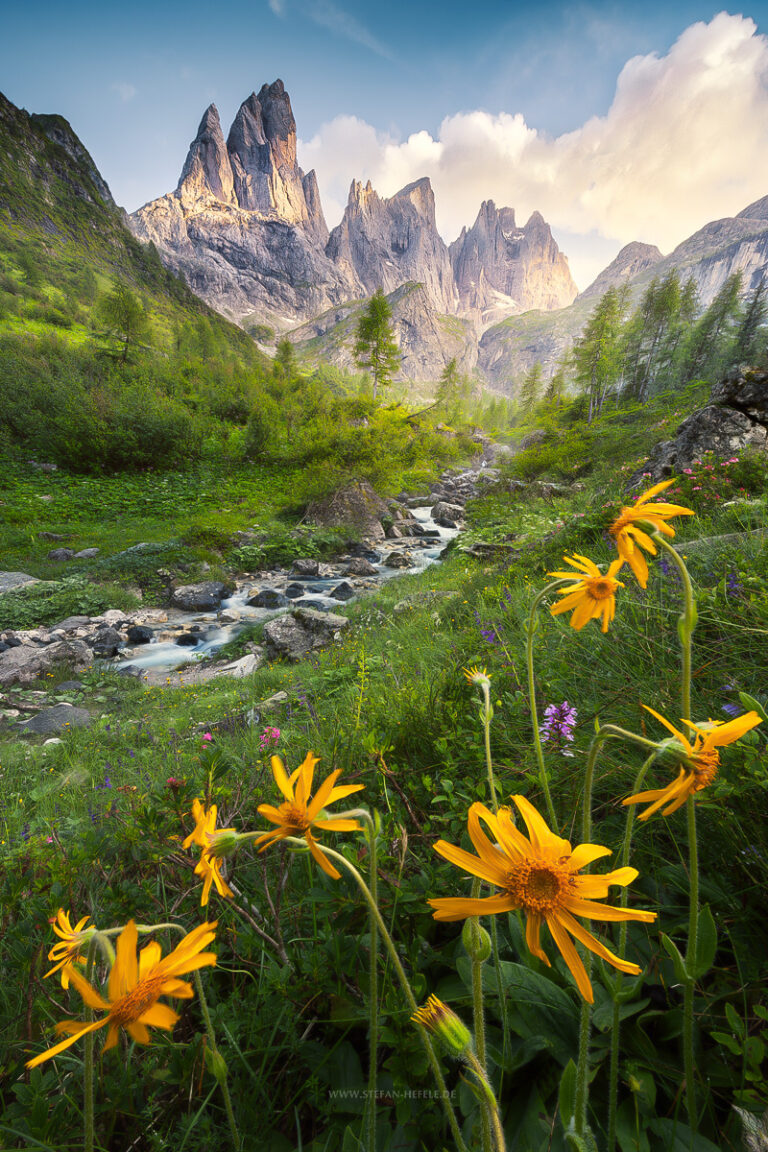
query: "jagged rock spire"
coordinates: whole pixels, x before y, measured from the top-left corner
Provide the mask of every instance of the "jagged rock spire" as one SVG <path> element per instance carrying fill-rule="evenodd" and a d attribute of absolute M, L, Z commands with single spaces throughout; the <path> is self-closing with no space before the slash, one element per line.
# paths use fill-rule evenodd
<path fill-rule="evenodd" d="M 204 113 L 195 138 L 192 142 L 180 177 L 177 193 L 185 204 L 190 205 L 204 195 L 210 195 L 226 203 L 235 203 L 232 168 L 223 135 L 218 112 L 215 105 L 211 104 Z"/>

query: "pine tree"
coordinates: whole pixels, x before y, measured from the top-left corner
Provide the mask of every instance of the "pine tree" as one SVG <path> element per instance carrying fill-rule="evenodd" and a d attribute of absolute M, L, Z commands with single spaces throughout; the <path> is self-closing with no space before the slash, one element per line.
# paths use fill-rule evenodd
<path fill-rule="evenodd" d="M 525 419 L 530 419 L 533 414 L 541 393 L 543 374 L 542 365 L 537 361 L 532 366 L 523 378 L 519 394 L 519 405 L 521 413 Z"/>
<path fill-rule="evenodd" d="M 458 368 L 457 361 L 454 356 L 445 366 L 438 382 L 435 397 L 435 406 L 442 417 L 449 424 L 453 424 L 460 413 L 462 381 Z"/>
<path fill-rule="evenodd" d="M 743 275 L 739 272 L 730 276 L 693 329 L 687 342 L 681 372 L 682 382 L 686 383 L 699 378 L 717 375 L 732 355 L 733 326 L 739 312 L 739 299 Z"/>
<path fill-rule="evenodd" d="M 142 302 L 126 285 L 118 283 L 110 292 L 98 298 L 93 310 L 94 321 L 101 329 L 96 334 L 109 344 L 117 342 L 120 361 L 125 364 L 131 351 L 147 342 L 150 334 L 150 323 Z"/>
<path fill-rule="evenodd" d="M 389 385 L 400 364 L 400 355 L 391 324 L 392 316 L 391 308 L 380 287 L 371 297 L 362 310 L 355 334 L 354 357 L 359 366 L 371 372 L 373 384 L 373 397 L 375 401 L 378 388 Z"/>
<path fill-rule="evenodd" d="M 589 398 L 588 423 L 592 421 L 599 413 L 609 390 L 617 385 L 621 364 L 621 327 L 620 298 L 616 288 L 610 287 L 595 307 L 580 338 L 575 342 L 572 354 L 576 382 Z"/>
<path fill-rule="evenodd" d="M 744 315 L 736 339 L 734 351 L 734 361 L 738 363 L 754 363 L 759 356 L 759 347 L 761 332 L 768 310 L 768 302 L 765 298 L 767 287 L 764 274 L 759 281 L 747 301 Z"/>

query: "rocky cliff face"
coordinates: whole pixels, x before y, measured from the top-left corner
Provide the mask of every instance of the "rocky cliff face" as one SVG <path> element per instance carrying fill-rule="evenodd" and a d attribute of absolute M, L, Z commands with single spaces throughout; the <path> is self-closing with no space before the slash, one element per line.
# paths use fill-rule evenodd
<path fill-rule="evenodd" d="M 424 178 L 409 185 L 389 199 L 381 199 L 368 183 L 353 182 L 342 221 L 331 233 L 326 251 L 329 257 L 358 280 L 368 294 L 380 287 L 388 293 L 405 282 L 414 281 L 421 283 L 434 307 L 443 312 L 456 312 L 458 301 L 447 248 L 436 229 L 434 196 L 429 179 Z"/>
<path fill-rule="evenodd" d="M 579 296 L 579 300 L 590 299 L 598 300 L 610 287 L 620 288 L 643 272 L 663 260 L 663 254 L 656 246 L 637 242 L 633 242 L 623 247 L 615 258 Z"/>
<path fill-rule="evenodd" d="M 514 209 L 508 208 L 497 209 L 493 201 L 484 201 L 472 229 L 463 231 L 449 249 L 461 309 L 475 318 L 480 327 L 484 328 L 506 316 L 536 309 L 547 311 L 568 306 L 577 295 L 577 289 L 571 277 L 567 261 L 552 238 L 550 228 L 538 212 L 534 212 L 524 227 L 516 225 Z"/>
<path fill-rule="evenodd" d="M 136 236 L 154 243 L 168 264 L 182 272 L 192 288 L 216 309 L 239 321 L 255 316 L 282 329 L 361 292 L 359 281 L 334 265 L 324 254 L 328 236 L 314 171 L 304 175 L 296 158 L 296 127 L 288 95 L 279 79 L 242 103 L 225 142 L 216 106 L 208 107 L 190 147 L 176 191 L 147 204 L 129 218 Z"/>

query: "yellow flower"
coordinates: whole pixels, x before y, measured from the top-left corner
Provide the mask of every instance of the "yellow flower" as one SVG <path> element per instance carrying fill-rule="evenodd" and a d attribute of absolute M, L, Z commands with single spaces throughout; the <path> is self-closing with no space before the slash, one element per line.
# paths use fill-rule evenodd
<path fill-rule="evenodd" d="M 680 721 L 696 733 L 693 745 L 687 737 L 653 709 L 643 706 L 672 733 L 680 745 L 680 769 L 677 778 L 664 788 L 646 791 L 627 798 L 622 801 L 623 806 L 650 802 L 650 806 L 637 817 L 641 820 L 647 819 L 667 804 L 663 815 L 669 815 L 681 807 L 690 796 L 708 786 L 717 774 L 720 760 L 717 748 L 734 742 L 763 721 L 755 710 L 728 722 L 711 721 L 707 724 L 698 725 L 686 720 Z"/>
<path fill-rule="evenodd" d="M 201 951 L 215 936 L 216 922 L 204 923 L 188 934 L 167 957 L 161 959 L 161 946 L 152 941 L 136 955 L 138 934 L 135 922 L 131 920 L 121 932 L 116 944 L 116 959 L 109 976 L 107 1000 L 103 998 L 76 969 L 70 967 L 69 978 L 87 1005 L 108 1014 L 93 1022 L 63 1021 L 56 1025 L 56 1031 L 69 1033 L 69 1037 L 26 1063 L 28 1068 L 33 1068 L 68 1048 L 82 1035 L 109 1026 L 104 1051 L 116 1046 L 119 1028 L 124 1027 L 135 1042 L 143 1044 L 151 1042 L 147 1025 L 171 1031 L 179 1017 L 169 1006 L 159 1003 L 159 997 L 165 995 L 183 999 L 193 998 L 192 985 L 177 978 L 205 966 L 216 964 L 216 954 Z"/>
<path fill-rule="evenodd" d="M 69 988 L 69 975 L 68 966 L 84 959 L 84 947 L 91 938 L 96 930 L 94 925 L 84 931 L 84 927 L 91 916 L 84 917 L 72 928 L 69 913 L 60 908 L 53 924 L 53 931 L 61 940 L 48 953 L 48 960 L 56 961 L 55 966 L 44 976 L 49 977 L 59 970 L 61 983 L 64 989 Z"/>
<path fill-rule="evenodd" d="M 470 874 L 496 886 L 500 891 L 487 898 L 447 898 L 430 900 L 435 920 L 450 921 L 520 909 L 527 915 L 526 944 L 531 953 L 550 966 L 539 939 L 542 922 L 547 925 L 583 997 L 592 1004 L 592 988 L 585 969 L 570 936 L 622 972 L 639 975 L 641 968 L 616 956 L 577 921 L 575 915 L 600 921 L 654 921 L 657 914 L 646 911 L 631 911 L 595 901 L 608 895 L 609 885 L 627 886 L 639 875 L 634 868 L 624 867 L 602 875 L 578 875 L 581 869 L 601 857 L 612 854 L 608 848 L 587 843 L 572 849 L 570 843 L 552 833 L 536 809 L 523 796 L 512 797 L 528 828 L 529 840 L 515 827 L 510 810 L 502 807 L 496 815 L 480 803 L 473 803 L 468 814 L 468 832 L 478 856 L 441 840 L 433 846 L 440 855 Z M 480 824 L 481 817 L 493 836 L 489 841 Z"/>
<path fill-rule="evenodd" d="M 592 619 L 600 617 L 602 621 L 602 631 L 606 633 L 615 613 L 615 590 L 625 585 L 614 577 L 623 564 L 621 559 L 612 562 L 606 574 L 602 574 L 597 566 L 585 556 L 574 553 L 573 557 L 563 556 L 564 561 L 571 564 L 575 570 L 550 572 L 549 576 L 573 581 L 572 585 L 558 590 L 558 594 L 565 598 L 550 608 L 551 614 L 557 615 L 574 609 L 569 625 L 579 631 Z"/>
<path fill-rule="evenodd" d="M 694 515 L 693 511 L 679 505 L 664 503 L 645 503 L 650 499 L 670 486 L 675 480 L 668 480 L 654 486 L 640 496 L 631 507 L 623 507 L 617 519 L 610 525 L 609 532 L 614 538 L 620 557 L 627 562 L 642 587 L 646 588 L 648 577 L 647 563 L 640 549 L 644 549 L 652 555 L 656 555 L 657 550 L 653 541 L 639 525 L 643 523 L 671 538 L 675 536 L 675 530 L 665 522 L 676 515 Z"/>
<path fill-rule="evenodd" d="M 235 833 L 235 829 L 231 828 L 216 830 L 217 807 L 214 803 L 207 811 L 201 802 L 196 799 L 193 802 L 192 813 L 196 821 L 195 829 L 183 840 L 183 847 L 188 848 L 193 842 L 202 848 L 200 858 L 194 870 L 204 881 L 201 899 L 201 907 L 207 906 L 211 887 L 214 883 L 220 896 L 233 899 L 233 893 L 221 875 L 221 859 L 215 849 L 215 840 L 224 833 Z"/>
<path fill-rule="evenodd" d="M 476 665 L 462 670 L 465 677 L 470 684 L 476 684 L 482 686 L 486 686 L 490 685 L 490 676 L 485 668 L 479 669 Z"/>
<path fill-rule="evenodd" d="M 319 759 L 310 752 L 300 766 L 288 777 L 282 760 L 276 756 L 271 757 L 271 765 L 276 784 L 285 799 L 278 809 L 265 803 L 258 806 L 258 812 L 279 827 L 257 838 L 258 851 L 263 851 L 271 844 L 288 836 L 304 836 L 314 858 L 323 871 L 333 878 L 340 878 L 340 873 L 323 853 L 313 836 L 313 829 L 340 831 L 359 831 L 361 826 L 356 819 L 341 817 L 318 818 L 325 806 L 362 789 L 364 785 L 334 786 L 341 770 L 333 771 L 318 788 L 313 799 L 309 799 L 313 780 L 314 768 Z"/>

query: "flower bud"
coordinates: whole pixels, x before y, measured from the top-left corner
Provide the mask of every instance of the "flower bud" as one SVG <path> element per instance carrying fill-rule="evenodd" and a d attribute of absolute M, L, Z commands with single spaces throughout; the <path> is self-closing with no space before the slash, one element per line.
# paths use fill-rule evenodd
<path fill-rule="evenodd" d="M 682 764 L 686 763 L 689 757 L 689 753 L 678 740 L 673 737 L 669 737 L 659 742 L 659 750 L 657 754 L 657 761 L 660 766 L 669 769 L 673 769 Z"/>
<path fill-rule="evenodd" d="M 477 918 L 466 919 L 462 932 L 462 942 L 465 949 L 470 958 L 475 959 L 482 963 L 486 962 L 491 955 L 492 947 L 491 939 L 488 933 L 480 924 Z"/>
<path fill-rule="evenodd" d="M 234 854 L 238 847 L 241 836 L 233 829 L 228 828 L 207 834 L 208 847 L 204 849 L 205 854 L 214 859 L 226 858 Z"/>
<path fill-rule="evenodd" d="M 456 1014 L 434 995 L 430 995 L 426 1004 L 417 1009 L 411 1018 L 440 1039 L 448 1050 L 455 1056 L 461 1056 L 471 1047 L 472 1039 L 471 1033 Z"/>

